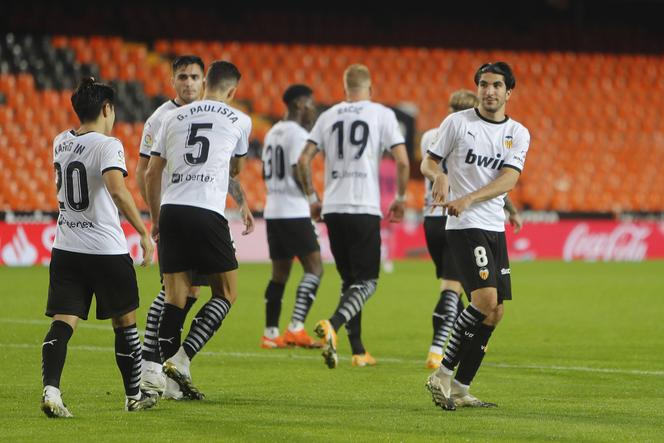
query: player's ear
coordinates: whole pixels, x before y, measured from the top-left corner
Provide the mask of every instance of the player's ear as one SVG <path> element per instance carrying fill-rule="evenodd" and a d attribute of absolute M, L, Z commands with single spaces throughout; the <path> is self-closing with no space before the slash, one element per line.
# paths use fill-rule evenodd
<path fill-rule="evenodd" d="M 229 101 L 234 99 L 234 97 L 237 91 L 237 86 L 234 86 L 229 89 L 227 93 L 227 98 Z"/>
<path fill-rule="evenodd" d="M 512 89 L 508 89 L 506 92 L 506 101 L 508 101 L 511 95 L 512 91 Z"/>

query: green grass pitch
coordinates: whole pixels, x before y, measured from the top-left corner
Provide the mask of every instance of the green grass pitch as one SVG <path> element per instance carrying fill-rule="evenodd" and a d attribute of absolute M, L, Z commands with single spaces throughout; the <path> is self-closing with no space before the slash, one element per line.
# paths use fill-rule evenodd
<path fill-rule="evenodd" d="M 269 275 L 269 265 L 242 264 L 239 275 L 240 297 L 218 333 L 192 364 L 192 374 L 207 399 L 201 402 L 161 401 L 154 410 L 131 414 L 123 412 L 123 391 L 112 349 L 113 336 L 109 322 L 83 321 L 71 341 L 62 382 L 63 398 L 76 418 L 69 420 L 49 420 L 40 412 L 41 378 L 40 348 L 50 320 L 43 316 L 48 282 L 48 268 L 0 268 L 1 311 L 0 316 L 0 441 L 8 441 L 346 441 L 663 441 L 664 433 L 664 262 L 630 263 L 574 263 L 544 262 L 514 263 L 512 269 L 514 300 L 507 303 L 505 318 L 493 337 L 485 362 L 471 390 L 477 397 L 500 404 L 498 409 L 445 411 L 435 408 L 424 386 L 428 371 L 422 367 L 431 337 L 431 312 L 438 296 L 438 286 L 428 261 L 396 262 L 394 274 L 382 274 L 376 295 L 367 304 L 363 321 L 365 344 L 378 361 L 377 368 L 351 368 L 345 332 L 340 333 L 340 365 L 335 371 L 326 368 L 316 350 L 263 350 L 258 347 L 264 320 L 263 292 Z M 334 267 L 328 264 L 319 294 L 307 322 L 310 331 L 315 321 L 330 315 L 338 299 L 339 280 Z M 159 288 L 157 268 L 137 269 L 142 302 L 138 326 L 143 329 L 146 310 Z M 287 324 L 301 270 L 296 265 L 285 293 L 281 327 Z"/>

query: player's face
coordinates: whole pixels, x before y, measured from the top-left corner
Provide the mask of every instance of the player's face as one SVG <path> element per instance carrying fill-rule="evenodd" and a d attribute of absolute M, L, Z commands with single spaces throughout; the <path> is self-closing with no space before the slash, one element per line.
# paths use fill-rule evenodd
<path fill-rule="evenodd" d="M 507 91 L 503 75 L 488 72 L 481 75 L 478 85 L 478 96 L 480 100 L 480 106 L 485 110 L 493 113 L 502 110 L 509 99 L 512 90 Z"/>
<path fill-rule="evenodd" d="M 172 81 L 178 97 L 186 104 L 190 103 L 200 98 L 201 93 L 203 86 L 203 74 L 202 70 L 198 64 L 192 64 L 179 68 L 174 74 Z"/>

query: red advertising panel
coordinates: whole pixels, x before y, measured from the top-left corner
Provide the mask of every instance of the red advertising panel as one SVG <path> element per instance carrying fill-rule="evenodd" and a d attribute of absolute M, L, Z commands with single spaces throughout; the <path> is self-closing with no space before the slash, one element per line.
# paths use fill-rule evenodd
<path fill-rule="evenodd" d="M 510 257 L 512 261 L 542 259 L 601 261 L 639 261 L 649 259 L 664 259 L 664 223 L 648 222 L 584 221 L 561 221 L 553 223 L 527 223 L 518 235 L 513 234 L 511 228 L 507 226 L 507 240 Z M 36 264 L 49 264 L 56 223 L 10 223 L 0 222 L 0 265 L 17 266 L 28 266 Z M 384 255 L 396 259 L 427 256 L 422 225 L 417 223 L 382 226 Z M 260 262 L 269 260 L 264 220 L 257 220 L 255 232 L 247 236 L 240 235 L 243 228 L 239 220 L 230 223 L 239 261 Z M 123 223 L 123 228 L 127 236 L 130 252 L 135 261 L 140 259 L 139 237 L 128 223 Z M 332 260 L 324 224 L 318 224 L 322 255 L 327 261 Z"/>

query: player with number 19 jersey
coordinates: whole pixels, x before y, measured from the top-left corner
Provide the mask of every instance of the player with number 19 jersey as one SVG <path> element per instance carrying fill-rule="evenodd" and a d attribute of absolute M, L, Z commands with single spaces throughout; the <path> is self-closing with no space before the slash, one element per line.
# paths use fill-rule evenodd
<path fill-rule="evenodd" d="M 163 189 L 161 205 L 169 204 L 191 206 L 207 209 L 224 216 L 226 197 L 228 191 L 230 163 L 231 156 L 243 156 L 247 154 L 252 120 L 245 114 L 220 101 L 202 100 L 181 107 L 169 113 L 164 120 L 151 155 L 162 156 L 167 162 L 167 182 Z"/>
<path fill-rule="evenodd" d="M 128 254 L 128 249 L 126 239 L 121 227 L 118 210 L 104 183 L 103 174 L 109 170 L 116 169 L 127 175 L 123 145 L 118 139 L 95 132 L 76 135 L 74 131 L 65 131 L 58 135 L 53 141 L 53 159 L 56 174 L 59 215 L 53 248 L 71 252 L 101 255 Z"/>
<path fill-rule="evenodd" d="M 368 100 L 349 102 L 341 102 L 322 113 L 309 135 L 309 141 L 325 152 L 325 190 L 322 209 L 322 214 L 339 213 L 368 214 L 382 216 L 380 205 L 379 168 L 382 153 L 405 142 L 394 112 L 385 106 Z"/>

